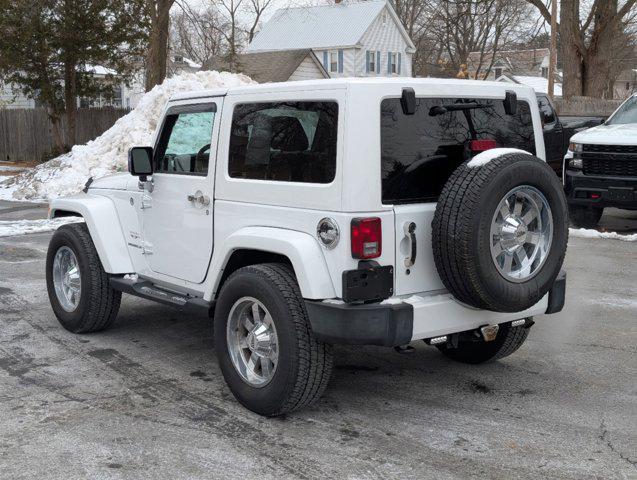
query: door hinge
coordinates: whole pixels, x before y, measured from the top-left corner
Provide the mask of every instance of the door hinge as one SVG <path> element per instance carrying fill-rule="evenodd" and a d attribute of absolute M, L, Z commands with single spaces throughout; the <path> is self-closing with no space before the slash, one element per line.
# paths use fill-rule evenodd
<path fill-rule="evenodd" d="M 153 246 L 151 243 L 147 242 L 142 242 L 141 248 L 142 250 L 142 254 L 145 255 L 152 255 L 153 253 Z"/>
<path fill-rule="evenodd" d="M 147 195 L 143 195 L 141 199 L 141 203 L 140 208 L 143 210 L 152 208 L 152 197 L 151 197 Z"/>

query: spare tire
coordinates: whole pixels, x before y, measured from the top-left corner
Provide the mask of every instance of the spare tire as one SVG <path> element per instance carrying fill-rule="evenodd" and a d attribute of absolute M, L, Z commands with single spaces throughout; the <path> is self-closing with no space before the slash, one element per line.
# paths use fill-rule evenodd
<path fill-rule="evenodd" d="M 433 253 L 437 270 L 446 288 L 461 302 L 474 307 L 500 312 L 515 312 L 524 310 L 536 304 L 550 289 L 560 271 L 565 255 L 568 238 L 568 223 L 567 206 L 561 183 L 550 167 L 542 160 L 525 152 L 488 151 L 457 168 L 445 185 L 438 201 L 432 226 Z"/>

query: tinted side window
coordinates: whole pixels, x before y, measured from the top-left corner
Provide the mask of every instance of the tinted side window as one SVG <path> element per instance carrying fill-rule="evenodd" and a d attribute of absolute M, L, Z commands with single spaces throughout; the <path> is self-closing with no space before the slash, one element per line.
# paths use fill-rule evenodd
<path fill-rule="evenodd" d="M 155 172 L 165 173 L 206 175 L 209 167 L 210 147 L 216 107 L 213 103 L 207 105 L 185 106 L 173 107 L 169 109 L 165 118 L 155 156 Z"/>
<path fill-rule="evenodd" d="M 334 179 L 336 167 L 336 154 L 338 111 L 338 104 L 334 102 L 280 102 L 276 103 L 257 103 L 237 105 L 234 109 L 230 143 L 229 166 L 230 177 L 237 178 L 314 183 L 329 183 Z"/>
<path fill-rule="evenodd" d="M 516 115 L 505 115 L 502 100 L 438 98 L 419 98 L 415 115 L 404 115 L 398 99 L 386 99 L 381 104 L 381 151 L 382 199 L 384 203 L 402 203 L 436 201 L 445 183 L 455 169 L 471 156 L 468 146 L 471 139 L 494 139 L 499 147 L 519 148 L 535 154 L 535 145 L 532 120 L 528 103 L 519 101 Z M 475 107 L 466 109 L 459 107 L 464 103 Z"/>

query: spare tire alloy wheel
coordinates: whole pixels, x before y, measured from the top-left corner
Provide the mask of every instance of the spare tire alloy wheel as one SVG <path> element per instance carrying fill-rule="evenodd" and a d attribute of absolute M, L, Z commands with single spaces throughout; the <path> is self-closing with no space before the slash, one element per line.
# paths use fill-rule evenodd
<path fill-rule="evenodd" d="M 432 237 L 434 258 L 437 270 L 444 285 L 459 301 L 469 306 L 499 312 L 523 312 L 539 302 L 549 291 L 560 271 L 565 255 L 568 238 L 568 223 L 567 206 L 561 182 L 549 166 L 542 160 L 530 154 L 504 152 L 499 156 L 493 151 L 488 155 L 495 156 L 485 163 L 471 161 L 460 165 L 447 181 L 439 197 L 432 225 Z"/>
<path fill-rule="evenodd" d="M 523 282 L 530 279 L 539 272 L 549 254 L 552 242 L 553 228 L 552 211 L 546 198 L 537 188 L 527 185 L 522 185 L 511 190 L 501 200 L 493 217 L 490 233 L 491 241 L 491 255 L 497 269 L 504 278 L 513 282 Z"/>

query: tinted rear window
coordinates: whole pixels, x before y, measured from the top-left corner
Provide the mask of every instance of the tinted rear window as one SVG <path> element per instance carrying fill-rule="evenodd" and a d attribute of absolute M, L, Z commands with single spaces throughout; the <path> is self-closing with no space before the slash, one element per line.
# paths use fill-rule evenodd
<path fill-rule="evenodd" d="M 532 120 L 528 103 L 519 101 L 516 115 L 505 115 L 502 100 L 435 98 L 417 98 L 417 108 L 414 115 L 403 114 L 399 98 L 384 100 L 381 105 L 381 151 L 382 173 L 382 203 L 391 204 L 436 201 L 447 179 L 462 162 L 469 159 L 468 142 L 473 139 L 491 139 L 496 141 L 498 147 L 517 148 L 536 154 Z M 441 106 L 476 102 L 484 108 L 439 113 Z M 474 136 L 469 124 L 473 124 Z"/>

